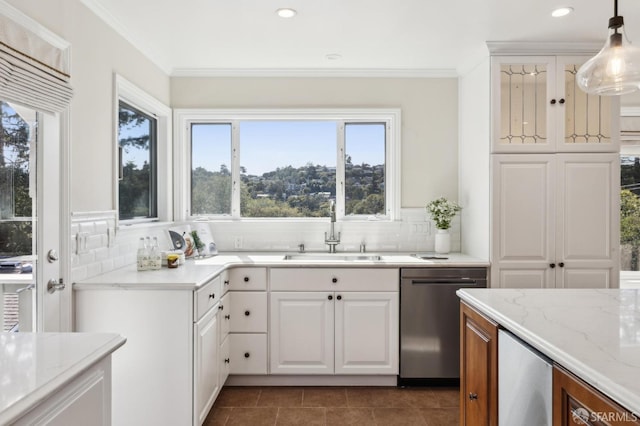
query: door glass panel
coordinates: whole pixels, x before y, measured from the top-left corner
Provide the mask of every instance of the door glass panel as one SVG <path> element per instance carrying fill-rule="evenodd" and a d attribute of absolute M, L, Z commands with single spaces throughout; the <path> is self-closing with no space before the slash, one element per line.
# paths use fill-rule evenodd
<path fill-rule="evenodd" d="M 565 144 L 602 143 L 611 143 L 611 98 L 604 96 L 589 95 L 581 90 L 577 85 L 575 76 L 579 68 L 577 64 L 566 64 L 564 68 L 565 84 Z"/>
<path fill-rule="evenodd" d="M 0 123 L 0 296 L 0 331 L 33 331 L 35 322 L 35 306 L 36 214 L 36 174 L 35 146 L 36 112 L 32 110 L 0 101 L 1 118 Z"/>
<path fill-rule="evenodd" d="M 547 144 L 546 92 L 547 88 L 547 69 L 545 64 L 502 64 L 500 70 L 501 85 L 500 90 L 501 131 L 500 136 L 500 144 L 522 145 L 527 144 Z"/>

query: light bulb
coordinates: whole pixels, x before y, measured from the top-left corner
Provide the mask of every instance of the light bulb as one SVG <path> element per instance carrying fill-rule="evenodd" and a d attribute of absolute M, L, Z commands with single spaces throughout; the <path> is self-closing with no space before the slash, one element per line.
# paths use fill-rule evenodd
<path fill-rule="evenodd" d="M 612 56 L 609 59 L 606 69 L 606 75 L 614 79 L 618 79 L 622 75 L 623 75 L 626 69 L 625 59 L 619 55 L 618 52 L 613 52 Z"/>

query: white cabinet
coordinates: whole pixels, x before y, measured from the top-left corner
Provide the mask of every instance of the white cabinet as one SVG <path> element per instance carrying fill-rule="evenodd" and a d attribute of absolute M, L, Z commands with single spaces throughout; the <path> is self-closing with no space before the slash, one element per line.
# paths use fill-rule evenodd
<path fill-rule="evenodd" d="M 272 268 L 271 273 L 270 316 L 270 374 L 398 374 L 398 289 L 399 271 L 395 269 L 334 269 L 312 268 L 288 269 Z"/>
<path fill-rule="evenodd" d="M 194 382 L 194 415 L 197 420 L 197 424 L 202 424 L 212 406 L 219 391 L 219 372 L 218 349 L 219 345 L 218 334 L 219 325 L 218 320 L 218 309 L 210 309 L 198 322 L 194 324 L 194 368 L 193 372 Z"/>
<path fill-rule="evenodd" d="M 220 344 L 219 349 L 219 386 L 223 387 L 230 373 L 230 341 L 229 337 L 230 325 L 230 321 L 231 317 L 230 312 L 231 305 L 230 303 L 231 293 L 226 293 L 221 299 L 218 309 L 219 311 L 219 340 Z"/>
<path fill-rule="evenodd" d="M 270 302 L 270 373 L 275 374 L 334 374 L 334 295 L 330 292 L 272 292 Z"/>
<path fill-rule="evenodd" d="M 221 387 L 221 378 L 225 377 L 220 367 L 219 351 L 224 342 L 219 339 L 221 309 L 218 310 L 223 284 L 219 275 L 197 290 L 170 287 L 164 290 L 160 284 L 154 288 L 87 286 L 74 292 L 75 330 L 81 332 L 116 332 L 127 337 L 127 344 L 113 356 L 113 424 L 121 426 L 147 424 L 162 425 L 200 425 L 211 407 Z"/>
<path fill-rule="evenodd" d="M 223 303 L 225 313 L 223 326 L 228 335 L 228 344 L 229 360 L 226 367 L 229 374 L 238 375 L 267 375 L 267 367 L 267 269 L 262 267 L 241 267 L 229 270 L 229 291 L 225 296 L 229 301 Z"/>
<path fill-rule="evenodd" d="M 492 216 L 492 286 L 513 288 L 539 288 L 554 287 L 573 288 L 618 287 L 619 199 L 618 195 L 619 161 L 617 154 L 594 154 L 553 154 L 493 155 L 492 162 L 493 179 Z"/>
<path fill-rule="evenodd" d="M 397 374 L 398 364 L 398 352 L 399 330 L 398 293 L 343 292 L 336 295 L 334 307 L 335 311 L 335 374 Z"/>
<path fill-rule="evenodd" d="M 80 426 L 88 425 L 103 426 L 111 426 L 111 357 L 109 356 L 90 368 L 81 375 L 60 389 L 55 391 L 53 395 L 42 402 L 35 408 L 12 424 L 17 425 Z"/>
<path fill-rule="evenodd" d="M 575 78 L 578 68 L 590 57 L 580 56 L 494 56 L 491 61 L 492 119 L 492 152 L 498 153 L 551 152 L 617 152 L 619 144 L 619 100 L 615 97 L 601 97 L 587 94 L 578 88 Z"/>

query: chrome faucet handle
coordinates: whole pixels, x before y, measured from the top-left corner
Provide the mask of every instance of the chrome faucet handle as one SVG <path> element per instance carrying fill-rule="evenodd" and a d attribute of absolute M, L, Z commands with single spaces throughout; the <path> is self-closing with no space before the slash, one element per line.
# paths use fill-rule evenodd
<path fill-rule="evenodd" d="M 366 246 L 364 242 L 363 241 L 360 245 L 360 253 L 365 253 L 366 251 Z"/>
<path fill-rule="evenodd" d="M 304 253 L 305 251 L 305 245 L 302 243 L 298 245 L 299 253 Z"/>

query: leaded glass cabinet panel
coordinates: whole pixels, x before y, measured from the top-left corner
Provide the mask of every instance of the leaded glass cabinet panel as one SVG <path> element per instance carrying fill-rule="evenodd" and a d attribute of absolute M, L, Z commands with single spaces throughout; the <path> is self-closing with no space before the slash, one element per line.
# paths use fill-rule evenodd
<path fill-rule="evenodd" d="M 505 56 L 492 58 L 492 101 L 493 121 L 492 152 L 615 152 L 618 148 L 617 121 L 611 118 L 619 116 L 619 102 L 617 98 L 588 95 L 577 87 L 575 75 L 580 65 L 589 58 L 573 56 L 558 57 L 552 56 Z"/>

